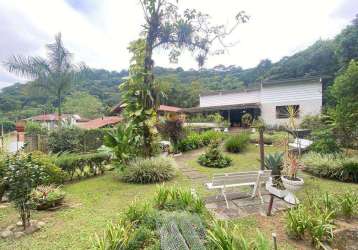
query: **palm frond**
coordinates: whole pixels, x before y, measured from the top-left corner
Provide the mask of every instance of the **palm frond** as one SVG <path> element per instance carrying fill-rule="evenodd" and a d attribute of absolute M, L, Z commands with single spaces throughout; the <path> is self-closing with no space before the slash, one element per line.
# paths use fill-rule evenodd
<path fill-rule="evenodd" d="M 49 63 L 51 68 L 54 72 L 62 72 L 70 70 L 73 66 L 71 62 L 73 56 L 63 45 L 61 33 L 58 33 L 55 37 L 55 42 L 50 44 L 47 44 Z"/>
<path fill-rule="evenodd" d="M 9 71 L 18 75 L 21 76 L 33 79 L 36 79 L 42 77 L 46 77 L 49 73 L 50 75 L 50 70 L 48 62 L 44 59 L 40 57 L 32 57 L 16 56 L 12 56 L 8 61 L 4 63 L 4 65 Z"/>

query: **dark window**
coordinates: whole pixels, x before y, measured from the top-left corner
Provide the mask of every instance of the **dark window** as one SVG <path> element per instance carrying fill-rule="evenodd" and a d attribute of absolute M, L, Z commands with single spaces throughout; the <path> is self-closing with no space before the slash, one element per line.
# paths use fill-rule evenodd
<path fill-rule="evenodd" d="M 277 119 L 281 119 L 288 118 L 289 117 L 288 108 L 290 106 L 276 106 L 276 117 Z M 294 108 L 295 114 L 296 119 L 298 116 L 299 118 L 299 105 L 290 105 Z"/>

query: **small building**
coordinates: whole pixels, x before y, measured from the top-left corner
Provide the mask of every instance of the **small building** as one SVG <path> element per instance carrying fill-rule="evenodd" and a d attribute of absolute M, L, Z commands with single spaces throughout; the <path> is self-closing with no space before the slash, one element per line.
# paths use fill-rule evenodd
<path fill-rule="evenodd" d="M 92 120 L 90 120 L 86 122 L 77 123 L 77 125 L 79 128 L 86 129 L 95 129 L 107 127 L 112 127 L 121 122 L 122 120 L 122 118 L 118 116 L 111 116 L 107 117 L 103 117 Z"/>
<path fill-rule="evenodd" d="M 232 126 L 240 126 L 242 116 L 246 113 L 250 113 L 254 119 L 261 116 L 267 125 L 272 126 L 286 125 L 288 116 L 287 110 L 288 106 L 293 106 L 297 112 L 297 118 L 299 123 L 305 115 L 315 115 L 320 114 L 322 106 L 322 80 L 318 77 L 306 77 L 304 78 L 289 79 L 270 81 L 262 81 L 256 88 L 237 91 L 236 90 L 207 93 L 200 95 L 200 107 L 183 109 L 184 112 L 192 114 L 199 113 L 207 114 L 209 113 L 218 112 L 228 120 Z"/>
<path fill-rule="evenodd" d="M 40 115 L 31 117 L 26 119 L 27 121 L 31 121 L 40 123 L 43 127 L 49 129 L 53 129 L 57 127 L 60 118 L 59 118 L 58 114 L 43 114 L 45 115 Z M 88 121 L 88 119 L 82 118 L 78 115 L 74 114 L 62 114 L 61 117 L 61 122 L 66 125 L 73 126 L 80 122 L 84 122 Z"/>

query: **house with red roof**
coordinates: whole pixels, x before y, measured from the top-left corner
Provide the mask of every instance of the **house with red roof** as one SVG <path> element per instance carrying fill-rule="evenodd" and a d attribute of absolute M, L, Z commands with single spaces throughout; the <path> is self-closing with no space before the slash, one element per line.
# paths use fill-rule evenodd
<path fill-rule="evenodd" d="M 90 120 L 86 122 L 77 123 L 77 125 L 79 128 L 86 129 L 95 129 L 114 126 L 122 121 L 122 117 L 118 116 L 106 116 L 108 117 L 103 117 L 91 120 Z"/>

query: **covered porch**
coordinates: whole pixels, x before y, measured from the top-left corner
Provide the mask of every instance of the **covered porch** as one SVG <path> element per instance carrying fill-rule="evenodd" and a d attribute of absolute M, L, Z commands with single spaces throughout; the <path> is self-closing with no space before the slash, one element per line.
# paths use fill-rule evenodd
<path fill-rule="evenodd" d="M 183 112 L 190 115 L 193 114 L 200 114 L 207 115 L 215 113 L 220 113 L 224 118 L 224 119 L 228 121 L 231 127 L 241 127 L 242 125 L 241 119 L 244 114 L 249 113 L 255 119 L 261 115 L 260 103 L 249 103 L 247 104 L 226 105 L 222 106 L 200 107 L 188 108 L 182 109 Z"/>

